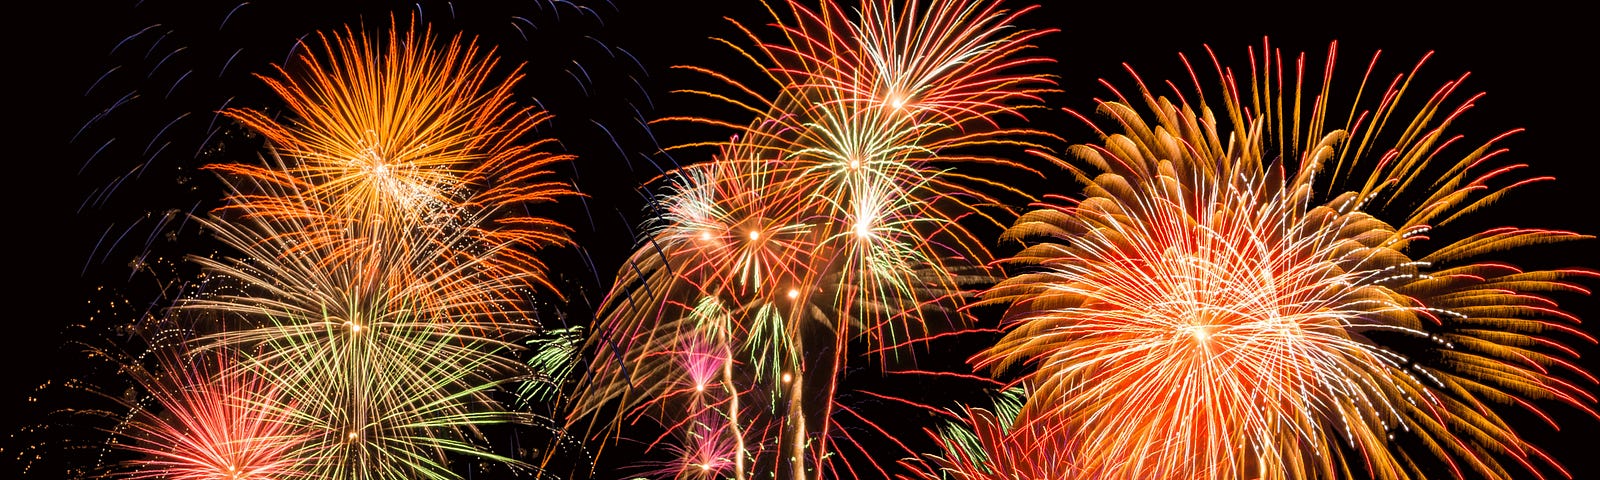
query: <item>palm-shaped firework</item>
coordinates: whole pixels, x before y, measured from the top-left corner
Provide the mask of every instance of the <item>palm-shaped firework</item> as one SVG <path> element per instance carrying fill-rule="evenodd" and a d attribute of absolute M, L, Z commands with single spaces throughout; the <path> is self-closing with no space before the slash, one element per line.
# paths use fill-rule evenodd
<path fill-rule="evenodd" d="M 840 421 L 859 422 L 881 432 L 869 418 L 836 401 L 846 368 L 868 354 L 891 360 L 909 354 L 907 346 L 966 322 L 957 309 L 973 286 L 992 278 L 986 251 L 961 220 L 987 216 L 983 207 L 999 203 L 990 193 L 1014 191 L 956 169 L 984 162 L 1029 170 L 1003 158 L 974 153 L 995 146 L 1029 146 L 1038 133 L 1001 126 L 1001 117 L 1017 114 L 1050 84 L 1048 79 L 1022 71 L 1043 59 L 1025 55 L 1028 43 L 1043 32 L 1016 29 L 1010 23 L 1020 14 L 987 2 L 943 2 L 905 6 L 871 0 L 852 12 L 830 1 L 813 10 L 794 2 L 779 5 L 778 42 L 744 30 L 758 46 L 740 51 L 764 69 L 779 91 L 769 98 L 754 93 L 758 89 L 729 82 L 751 98 L 716 95 L 760 116 L 720 149 L 717 159 L 671 172 L 668 193 L 659 198 L 662 212 L 603 304 L 590 346 L 597 356 L 572 415 L 591 418 L 614 406 L 624 412 L 608 429 L 643 412 L 657 418 L 680 443 L 665 448 L 691 457 L 661 476 L 729 475 L 741 479 L 774 474 L 789 478 L 888 475 L 870 452 L 858 467 L 838 455 L 846 447 L 862 448 L 857 434 L 838 427 Z M 708 445 L 724 449 L 717 455 L 700 454 Z"/>
<path fill-rule="evenodd" d="M 1005 235 L 1028 246 L 1010 260 L 1022 271 L 989 291 L 987 301 L 1008 303 L 1009 334 L 976 360 L 998 370 L 1028 363 L 1032 395 L 1018 422 L 1046 425 L 1075 439 L 1071 458 L 1086 478 L 1341 478 L 1360 471 L 1384 479 L 1426 477 L 1429 453 L 1448 469 L 1444 476 L 1512 477 L 1504 458 L 1535 472 L 1547 459 L 1496 413 L 1495 404 L 1514 404 L 1537 411 L 1532 400 L 1553 399 L 1587 409 L 1594 397 L 1563 377 L 1593 378 L 1574 367 L 1557 336 L 1592 339 L 1578 332 L 1548 293 L 1586 291 L 1570 281 L 1591 272 L 1572 270 L 1522 270 L 1486 256 L 1513 247 L 1584 238 L 1568 231 L 1501 227 L 1443 242 L 1428 235 L 1521 186 L 1547 178 L 1511 178 L 1521 166 L 1496 163 L 1498 137 L 1470 147 L 1446 131 L 1476 99 L 1456 100 L 1459 78 L 1412 107 L 1409 75 L 1372 89 L 1370 71 L 1352 91 L 1335 88 L 1332 48 L 1323 78 L 1306 77 L 1303 55 L 1287 77 L 1278 52 L 1264 46 L 1247 79 L 1217 65 L 1222 88 L 1178 92 L 1176 101 L 1154 94 L 1141 81 L 1137 95 L 1100 103 L 1115 126 L 1099 143 L 1072 147 L 1076 162 L 1065 162 L 1086 188 L 1083 200 L 1059 200 L 1024 215 Z M 1346 113 L 1332 107 L 1343 100 L 1355 105 Z"/>

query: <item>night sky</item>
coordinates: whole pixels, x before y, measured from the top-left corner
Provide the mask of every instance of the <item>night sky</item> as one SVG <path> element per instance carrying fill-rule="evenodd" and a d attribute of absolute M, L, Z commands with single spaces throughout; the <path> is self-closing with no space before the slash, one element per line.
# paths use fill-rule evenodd
<path fill-rule="evenodd" d="M 583 323 L 634 244 L 636 228 L 646 217 L 647 183 L 668 167 L 705 160 L 709 150 L 660 151 L 665 146 L 726 138 L 729 132 L 681 125 L 644 126 L 638 120 L 693 114 L 745 124 L 750 116 L 680 90 L 728 88 L 673 65 L 703 66 L 760 86 L 760 72 L 712 36 L 749 45 L 728 18 L 755 27 L 771 21 L 759 2 L 577 1 L 593 12 L 542 2 L 328 2 L 200 2 L 115 0 L 106 2 L 36 2 L 8 8 L 7 183 L 5 333 L 0 336 L 0 362 L 6 375 L 0 434 L 40 422 L 73 398 L 49 393 L 43 402 L 26 402 L 36 386 L 72 378 L 107 379 L 71 342 L 116 341 L 111 326 L 153 310 L 173 277 L 193 269 L 176 258 L 216 247 L 183 223 L 183 214 L 217 205 L 221 183 L 195 167 L 214 161 L 249 161 L 251 142 L 212 118 L 222 104 L 274 109 L 274 98 L 254 74 L 281 63 L 302 35 L 361 22 L 373 27 L 417 15 L 443 35 L 463 32 L 496 49 L 504 67 L 522 63 L 527 79 L 516 87 L 520 99 L 552 111 L 556 119 L 538 131 L 580 158 L 565 171 L 589 197 L 567 200 L 543 213 L 573 225 L 581 251 L 546 252 L 571 303 L 563 322 Z M 1088 111 L 1107 91 L 1098 80 L 1131 89 L 1125 62 L 1147 80 L 1188 81 L 1177 54 L 1202 62 L 1208 44 L 1230 65 L 1245 67 L 1245 50 L 1270 36 L 1271 45 L 1321 61 L 1330 41 L 1339 41 L 1341 71 L 1357 75 L 1375 50 L 1382 49 L 1381 72 L 1404 73 L 1429 50 L 1435 52 L 1419 78 L 1427 90 L 1469 71 L 1464 91 L 1487 93 L 1453 130 L 1476 140 L 1521 127 L 1527 130 L 1501 143 L 1510 150 L 1501 161 L 1531 164 L 1526 176 L 1553 175 L 1558 180 L 1526 188 L 1476 216 L 1474 226 L 1531 225 L 1600 235 L 1600 165 L 1595 149 L 1596 82 L 1589 72 L 1597 60 L 1592 17 L 1526 2 L 1506 2 L 1493 10 L 1465 10 L 1453 4 L 1396 9 L 1397 2 L 1322 5 L 1320 13 L 1280 4 L 1254 7 L 1193 3 L 1179 9 L 1140 2 L 1052 2 L 1021 18 L 1023 28 L 1060 30 L 1039 41 L 1038 54 L 1057 60 L 1044 68 L 1058 77 L 1061 91 L 1045 98 L 1052 111 L 1035 114 L 1032 126 L 1052 131 L 1072 143 L 1094 141 L 1093 133 L 1058 108 Z M 1569 468 L 1574 478 L 1600 478 L 1600 421 L 1563 404 L 1543 403 L 1562 431 L 1511 408 L 1501 408 L 1527 437 Z M 1525 248 L 1499 256 L 1520 265 L 1600 268 L 1600 243 L 1589 241 Z M 1600 297 L 1557 296 L 1595 335 L 1600 332 Z M 1075 194 L 1077 186 L 1065 177 L 1015 180 L 1035 193 Z M 1589 372 L 1600 372 L 1600 348 L 1569 337 Z M 4 458 L 53 434 L 28 434 L 4 440 Z M 952 351 L 945 360 L 957 365 L 968 353 Z"/>

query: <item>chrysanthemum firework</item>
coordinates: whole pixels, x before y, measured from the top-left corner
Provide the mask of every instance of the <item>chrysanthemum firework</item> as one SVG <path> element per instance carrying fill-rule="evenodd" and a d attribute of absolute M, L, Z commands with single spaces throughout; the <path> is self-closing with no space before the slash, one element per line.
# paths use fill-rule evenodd
<path fill-rule="evenodd" d="M 233 479 L 278 479 L 301 478 L 299 449 L 310 437 L 293 427 L 282 406 L 283 392 L 273 382 L 249 369 L 239 368 L 245 356 L 234 350 L 220 349 L 198 354 L 190 352 L 184 339 L 169 338 L 152 349 L 153 366 L 147 366 L 138 358 L 123 359 L 123 371 L 144 394 L 135 401 L 123 403 L 132 413 L 113 430 L 119 438 L 110 445 L 137 455 L 111 472 L 111 478 L 191 480 Z"/>
<path fill-rule="evenodd" d="M 351 253 L 386 247 L 379 244 L 396 234 L 384 231 L 434 227 L 440 212 L 464 211 L 483 218 L 482 225 L 467 226 L 490 243 L 518 246 L 502 249 L 498 261 L 483 265 L 543 286 L 544 263 L 530 253 L 547 246 L 568 244 L 567 227 L 550 219 L 527 215 L 491 215 L 509 206 L 550 202 L 575 193 L 570 184 L 556 180 L 550 167 L 573 158 L 541 150 L 552 141 L 531 136 L 532 130 L 550 115 L 513 102 L 513 88 L 522 74 L 496 72 L 496 56 L 459 37 L 441 43 L 431 32 L 391 25 L 383 42 L 353 31 L 321 35 L 322 50 L 307 49 L 289 69 L 279 67 L 280 78 L 261 77 L 286 105 L 288 116 L 281 120 L 261 110 L 236 108 L 222 112 L 262 135 L 284 161 L 280 164 L 227 163 L 208 166 L 227 175 L 306 196 L 309 203 L 243 191 L 232 200 L 235 208 L 254 216 L 303 217 L 310 228 L 300 242 L 344 242 Z"/>
<path fill-rule="evenodd" d="M 1513 478 L 1512 469 L 1540 473 L 1555 463 L 1521 437 L 1496 409 L 1509 403 L 1538 413 L 1534 401 L 1551 399 L 1592 412 L 1594 397 L 1568 378 L 1595 379 L 1574 365 L 1562 339 L 1592 341 L 1552 299 L 1554 293 L 1587 291 L 1571 281 L 1593 273 L 1568 269 L 1519 269 L 1489 255 L 1522 246 L 1585 238 L 1575 233 L 1531 228 L 1497 227 L 1442 242 L 1429 234 L 1460 231 L 1455 223 L 1516 188 L 1548 178 L 1516 178 L 1521 165 L 1498 163 L 1501 135 L 1471 146 L 1447 131 L 1478 97 L 1458 98 L 1459 77 L 1416 104 L 1407 92 L 1417 71 L 1374 86 L 1372 67 L 1350 91 L 1334 76 L 1332 47 L 1320 79 L 1300 56 L 1286 77 L 1279 52 L 1264 45 L 1245 79 L 1217 64 L 1221 88 L 1177 91 L 1175 101 L 1151 92 L 1141 80 L 1137 94 L 1099 104 L 1115 124 L 1099 143 L 1072 147 L 1073 162 L 1061 161 L 1087 189 L 1082 200 L 1058 199 L 1024 215 L 1005 235 L 1027 246 L 1009 261 L 1022 270 L 986 294 L 987 301 L 1008 303 L 1009 333 L 976 361 L 997 371 L 1028 364 L 1026 380 L 1035 390 L 1019 421 L 1053 425 L 1074 435 L 1075 458 L 1087 478 L 1342 478 L 1359 471 L 1381 479 L 1419 478 L 1434 470 L 1451 477 Z"/>

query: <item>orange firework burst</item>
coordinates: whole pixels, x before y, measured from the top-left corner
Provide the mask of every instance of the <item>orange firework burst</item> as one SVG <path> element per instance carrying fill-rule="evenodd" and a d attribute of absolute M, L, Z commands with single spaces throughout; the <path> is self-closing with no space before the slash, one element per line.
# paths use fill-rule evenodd
<path fill-rule="evenodd" d="M 524 215 L 493 215 L 506 206 L 550 202 L 576 193 L 570 184 L 554 180 L 550 166 L 573 158 L 539 150 L 553 140 L 529 140 L 532 129 L 550 117 L 547 113 L 515 106 L 512 87 L 522 76 L 514 70 L 504 81 L 495 82 L 496 57 L 457 37 L 440 46 L 431 33 L 391 26 L 385 43 L 350 31 L 321 36 L 324 52 L 304 52 L 293 70 L 278 69 L 282 79 L 262 78 L 286 104 L 292 119 L 281 122 L 258 110 L 232 109 L 222 112 L 264 136 L 283 161 L 282 165 L 220 164 L 208 168 L 280 191 L 293 191 L 304 200 L 245 191 L 231 199 L 232 209 L 247 217 L 291 218 L 309 225 L 294 241 L 304 243 L 342 242 L 351 255 L 386 248 L 383 243 L 414 229 L 466 228 L 483 242 L 514 247 L 502 249 L 496 262 L 480 266 L 547 286 L 544 264 L 528 252 L 569 242 L 566 226 L 549 219 Z M 487 220 L 466 226 L 447 217 L 464 215 Z"/>
<path fill-rule="evenodd" d="M 491 82 L 497 62 L 492 52 L 481 54 L 473 43 L 457 37 L 438 49 L 431 33 L 409 30 L 402 36 L 393 25 L 384 44 L 354 33 L 322 35 L 325 59 L 310 51 L 299 56 L 298 74 L 279 68 L 283 79 L 263 78 L 293 114 L 293 121 L 280 122 L 260 111 L 234 108 L 223 112 L 265 136 L 279 152 L 296 163 L 288 172 L 264 172 L 241 166 L 228 169 L 314 185 L 306 193 L 335 205 L 352 218 L 410 213 L 436 202 L 463 204 L 463 190 L 481 189 L 495 182 L 497 190 L 476 193 L 474 204 L 496 206 L 533 199 L 548 200 L 564 192 L 542 190 L 550 185 L 524 182 L 540 176 L 542 166 L 565 158 L 537 151 L 541 142 L 519 143 L 548 114 L 515 106 L 512 87 L 521 75 L 513 72 L 505 82 Z"/>
<path fill-rule="evenodd" d="M 1025 379 L 1036 388 L 1020 419 L 1073 431 L 1076 460 L 1088 478 L 1341 478 L 1359 470 L 1381 479 L 1413 478 L 1428 470 L 1405 444 L 1432 453 L 1456 477 L 1512 478 L 1503 458 L 1543 477 L 1536 463 L 1554 464 L 1495 412 L 1493 403 L 1513 403 L 1538 413 L 1531 400 L 1554 399 L 1592 412 L 1593 396 L 1563 376 L 1595 380 L 1569 361 L 1574 352 L 1547 335 L 1555 332 L 1593 342 L 1546 294 L 1587 291 L 1569 280 L 1592 273 L 1575 270 L 1524 270 L 1480 257 L 1517 246 L 1587 238 L 1570 232 L 1502 227 L 1430 248 L 1429 233 L 1493 202 L 1511 189 L 1548 178 L 1509 179 L 1523 165 L 1491 166 L 1500 136 L 1468 149 L 1444 132 L 1478 97 L 1450 105 L 1462 78 L 1443 85 L 1409 119 L 1399 112 L 1412 76 L 1398 75 L 1368 108 L 1362 87 L 1345 116 L 1331 110 L 1334 49 L 1330 49 L 1320 88 L 1307 93 L 1304 55 L 1286 80 L 1278 51 L 1264 47 L 1244 85 L 1218 63 L 1221 91 L 1200 89 L 1175 101 L 1152 94 L 1141 81 L 1136 99 L 1154 114 L 1143 117 L 1121 92 L 1099 106 L 1120 127 L 1097 144 L 1074 146 L 1070 152 L 1089 168 L 1067 165 L 1086 187 L 1086 199 L 1048 204 L 1021 217 L 1005 236 L 1030 243 L 1010 262 L 1025 269 L 988 292 L 985 301 L 1009 303 L 1010 333 L 975 360 L 995 370 L 1026 362 L 1035 368 Z M 1220 95 L 1221 112 L 1212 111 L 1207 94 Z"/>

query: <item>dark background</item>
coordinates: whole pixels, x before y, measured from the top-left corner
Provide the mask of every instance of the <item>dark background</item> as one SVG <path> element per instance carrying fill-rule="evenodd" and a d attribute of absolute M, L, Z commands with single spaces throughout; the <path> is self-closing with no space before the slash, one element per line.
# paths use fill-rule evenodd
<path fill-rule="evenodd" d="M 170 289 L 159 282 L 185 274 L 178 256 L 211 247 L 172 213 L 202 210 L 219 198 L 216 181 L 193 170 L 205 162 L 248 160 L 228 129 L 213 133 L 212 113 L 231 97 L 229 104 L 265 108 L 274 104 L 262 84 L 248 75 L 283 61 L 298 36 L 363 20 L 370 26 L 386 24 L 392 11 L 404 22 L 419 9 L 406 1 L 333 6 L 303 1 L 195 5 L 188 2 L 149 0 L 142 2 L 36 2 L 7 9 L 5 174 L 6 307 L 0 337 L 0 369 L 6 372 L 0 435 L 54 420 L 43 417 L 74 398 L 36 386 L 108 376 L 68 341 L 117 342 L 109 326 L 149 312 Z M 1062 92 L 1046 98 L 1047 105 L 1088 111 L 1105 92 L 1101 77 L 1125 89 L 1132 85 L 1120 64 L 1129 62 L 1148 81 L 1188 79 L 1176 55 L 1181 51 L 1203 68 L 1208 44 L 1230 65 L 1245 68 L 1245 47 L 1260 46 L 1264 35 L 1287 53 L 1303 51 L 1319 66 L 1329 41 L 1340 41 L 1341 72 L 1357 76 L 1375 50 L 1383 49 L 1379 72 L 1404 74 L 1424 53 L 1437 51 L 1424 68 L 1419 89 L 1429 89 L 1471 71 L 1461 93 L 1488 92 L 1453 130 L 1479 140 L 1517 127 L 1528 129 L 1504 142 L 1504 162 L 1531 164 L 1527 175 L 1554 175 L 1558 180 L 1525 189 L 1478 216 L 1484 226 L 1538 226 L 1600 234 L 1600 168 L 1595 167 L 1595 25 L 1578 12 L 1527 2 L 1504 3 L 1493 9 L 1469 9 L 1452 4 L 1397 6 L 1401 2 L 1318 4 L 1316 12 L 1297 6 L 1192 5 L 1181 7 L 1116 1 L 1078 4 L 1050 3 L 1022 18 L 1021 27 L 1060 30 L 1041 41 L 1038 53 L 1058 61 L 1043 68 L 1058 76 Z M 750 118 L 704 98 L 671 91 L 688 88 L 729 90 L 671 65 L 706 66 L 765 89 L 758 72 L 712 36 L 749 44 L 724 16 L 757 27 L 771 20 L 759 3 L 626 1 L 576 3 L 513 3 L 423 2 L 420 15 L 443 34 L 464 32 L 497 49 L 503 65 L 526 64 L 518 92 L 555 113 L 556 120 L 540 130 L 580 157 L 570 173 L 589 197 L 542 209 L 575 227 L 581 248 L 555 262 L 574 304 L 564 308 L 580 323 L 633 245 L 633 229 L 644 219 L 646 191 L 636 188 L 673 164 L 704 160 L 708 151 L 659 152 L 659 146 L 722 138 L 730 133 L 668 125 L 646 130 L 637 119 L 692 114 L 744 123 Z M 1574 478 L 1600 478 L 1600 421 L 1568 406 L 1545 403 L 1560 432 L 1529 415 L 1511 414 L 1523 434 L 1569 468 Z M 1600 267 L 1595 240 L 1514 251 L 1503 256 L 1521 265 Z M 1055 111 L 1036 115 L 1033 126 L 1052 130 L 1072 142 L 1093 141 L 1091 131 Z M 1572 295 L 1556 297 L 1581 318 L 1600 319 L 1600 299 Z M 1569 337 L 1589 372 L 1600 372 L 1600 347 Z M 6 460 L 42 435 L 34 431 L 3 442 Z M 1065 178 L 1037 183 L 1036 193 L 1077 193 Z M 90 122 L 130 91 L 138 96 Z"/>

